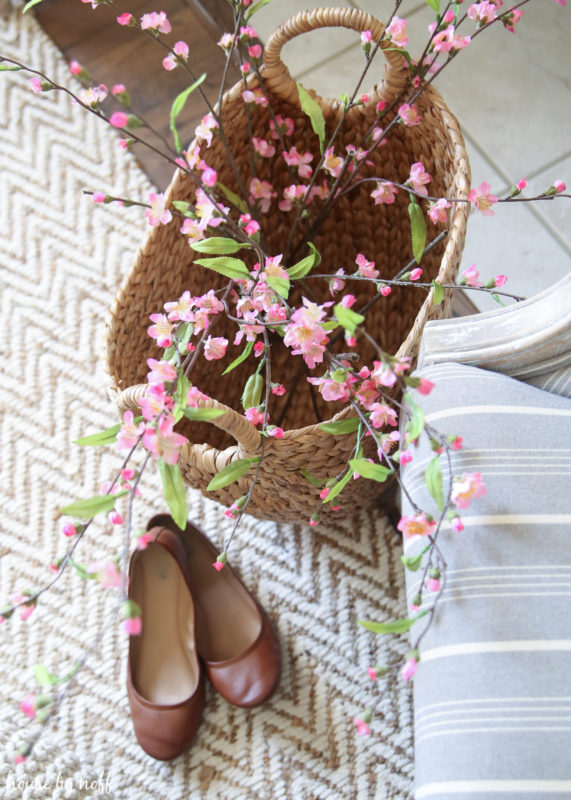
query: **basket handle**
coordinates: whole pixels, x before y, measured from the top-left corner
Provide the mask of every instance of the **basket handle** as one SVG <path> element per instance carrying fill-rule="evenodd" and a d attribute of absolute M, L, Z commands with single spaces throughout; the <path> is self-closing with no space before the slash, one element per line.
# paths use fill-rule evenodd
<path fill-rule="evenodd" d="M 371 30 L 373 41 L 379 41 L 384 31 L 384 25 L 372 15 L 356 9 L 327 7 L 301 12 L 287 20 L 272 33 L 264 49 L 264 79 L 271 91 L 292 104 L 299 104 L 299 97 L 296 83 L 281 59 L 281 51 L 284 45 L 297 36 L 315 30 L 328 27 L 343 27 L 359 32 Z M 387 62 L 383 77 L 372 93 L 372 101 L 376 102 L 380 100 L 391 101 L 407 86 L 410 80 L 410 71 L 400 52 L 389 49 L 392 43 L 387 38 L 381 45 Z M 316 101 L 325 109 L 331 107 L 331 100 L 325 101 L 315 94 Z M 349 111 L 360 111 L 357 107 Z"/>
<path fill-rule="evenodd" d="M 233 437 L 244 451 L 250 453 L 256 452 L 261 445 L 262 436 L 252 423 L 233 409 L 219 402 L 213 398 L 208 397 L 203 400 L 198 400 L 200 408 L 211 408 L 223 410 L 225 413 L 209 422 Z M 134 413 L 140 413 L 139 402 L 148 388 L 148 384 L 137 384 L 119 392 L 116 396 L 115 401 L 121 414 L 126 410 L 130 410 Z"/>

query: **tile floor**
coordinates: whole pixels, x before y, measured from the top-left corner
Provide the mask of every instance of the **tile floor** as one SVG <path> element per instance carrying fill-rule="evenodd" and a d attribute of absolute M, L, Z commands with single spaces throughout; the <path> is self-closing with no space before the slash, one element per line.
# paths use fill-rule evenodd
<path fill-rule="evenodd" d="M 434 83 L 463 127 L 472 169 L 472 184 L 476 186 L 486 179 L 495 194 L 501 194 L 514 182 L 525 175 L 531 191 L 537 193 L 560 178 L 571 188 L 571 7 L 562 8 L 553 0 L 530 0 L 514 36 L 498 24 L 478 37 Z M 501 206 L 493 217 L 471 216 L 463 259 L 463 268 L 476 262 L 482 275 L 508 274 L 512 292 L 529 297 L 556 282 L 571 269 L 571 198 L 546 202 Z M 327 29 L 296 38 L 285 46 L 282 57 L 295 78 L 327 97 L 351 90 L 364 63 L 358 35 L 344 29 Z M 318 0 L 275 0 L 258 13 L 255 24 L 262 39 L 267 40 L 273 29 L 288 17 L 304 9 L 326 5 Z M 419 54 L 427 35 L 427 25 L 434 17 L 425 2 L 405 0 L 398 13 L 408 20 L 409 50 L 412 56 Z M 338 0 L 334 5 L 359 8 L 387 21 L 394 6 L 393 0 Z M 470 296 L 481 310 L 498 307 L 492 299 L 474 291 Z"/>

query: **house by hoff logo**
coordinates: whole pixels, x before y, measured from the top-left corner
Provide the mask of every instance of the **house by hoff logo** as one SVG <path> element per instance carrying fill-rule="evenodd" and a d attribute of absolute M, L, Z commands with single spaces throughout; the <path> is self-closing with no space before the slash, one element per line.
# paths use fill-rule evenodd
<path fill-rule="evenodd" d="M 14 771 L 10 771 L 6 778 L 6 790 L 17 790 L 23 793 L 26 790 L 43 791 L 50 792 L 55 789 L 63 790 L 65 797 L 72 797 L 76 790 L 88 791 L 105 796 L 111 796 L 110 775 L 102 771 L 98 778 L 88 776 L 82 771 L 79 776 L 69 777 L 63 777 L 59 771 L 55 780 L 41 776 L 30 778 L 17 776 Z"/>

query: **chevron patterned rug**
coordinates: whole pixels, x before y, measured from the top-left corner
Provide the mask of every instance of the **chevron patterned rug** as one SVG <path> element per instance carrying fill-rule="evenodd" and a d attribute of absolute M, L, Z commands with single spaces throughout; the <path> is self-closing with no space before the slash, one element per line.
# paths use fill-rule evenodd
<path fill-rule="evenodd" d="M 351 720 L 373 697 L 365 668 L 406 650 L 406 643 L 377 638 L 355 625 L 356 618 L 402 616 L 405 603 L 399 539 L 384 517 L 378 514 L 362 514 L 350 522 L 316 529 L 246 520 L 233 547 L 232 560 L 275 620 L 283 643 L 284 673 L 281 687 L 269 704 L 251 712 L 231 707 L 211 691 L 200 733 L 190 752 L 171 763 L 156 763 L 138 747 L 131 728 L 125 689 L 127 639 L 117 624 L 110 626 L 70 692 L 55 725 L 48 727 L 26 764 L 13 765 L 17 746 L 35 731 L 18 709 L 21 699 L 36 688 L 32 669 L 37 662 L 62 675 L 93 641 L 115 601 L 112 593 L 68 573 L 45 595 L 28 623 L 13 617 L 0 627 L 0 795 L 7 800 L 35 797 L 194 800 L 380 800 L 410 797 L 413 771 L 412 708 L 409 686 L 392 685 L 370 737 L 358 737 Z M 137 210 L 94 205 L 82 192 L 84 188 L 144 199 L 152 188 L 132 157 L 120 149 L 116 135 L 61 94 L 33 95 L 23 72 L 3 72 L 0 76 L 0 296 L 2 324 L 0 402 L 0 604 L 12 591 L 40 587 L 51 577 L 47 565 L 64 551 L 57 508 L 68 501 L 93 495 L 119 464 L 115 452 L 74 447 L 71 440 L 108 426 L 116 417 L 104 389 L 98 358 L 104 318 L 116 290 L 142 240 L 146 224 Z M 0 25 L 0 52 L 37 66 L 62 84 L 73 82 L 63 58 L 32 18 L 16 15 Z M 223 542 L 224 509 L 189 491 L 191 515 L 216 542 Z M 80 562 L 110 556 L 120 545 L 120 531 L 111 531 L 101 522 L 81 547 Z M 141 525 L 162 506 L 153 471 L 145 479 L 135 524 Z"/>

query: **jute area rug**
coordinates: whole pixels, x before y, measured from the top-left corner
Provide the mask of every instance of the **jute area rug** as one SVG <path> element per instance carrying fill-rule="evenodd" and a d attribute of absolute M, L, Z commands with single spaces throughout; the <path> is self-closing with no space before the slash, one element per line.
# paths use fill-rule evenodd
<path fill-rule="evenodd" d="M 19 710 L 20 699 L 36 688 L 32 671 L 37 662 L 62 675 L 94 639 L 115 601 L 113 593 L 69 573 L 43 599 L 27 623 L 14 618 L 0 626 L 0 797 L 5 798 L 133 798 L 273 800 L 287 799 L 379 800 L 410 797 L 413 767 L 411 693 L 406 685 L 393 685 L 370 737 L 358 738 L 351 719 L 373 697 L 365 668 L 406 650 L 406 642 L 384 641 L 354 624 L 360 616 L 384 619 L 404 614 L 405 603 L 399 539 L 380 512 L 362 513 L 350 522 L 318 528 L 246 520 L 235 544 L 231 559 L 275 620 L 283 644 L 284 672 L 280 689 L 268 704 L 251 712 L 233 708 L 210 690 L 204 720 L 191 752 L 171 763 L 156 763 L 138 747 L 132 731 L 125 689 L 127 638 L 117 623 L 109 627 L 63 706 L 57 724 L 49 727 L 26 764 L 13 765 L 16 748 L 33 729 Z M 33 95 L 23 72 L 5 72 L 0 75 L 0 285 L 1 321 L 0 604 L 12 590 L 41 587 L 50 576 L 47 565 L 65 550 L 57 510 L 63 503 L 95 494 L 117 466 L 119 457 L 111 449 L 82 449 L 70 443 L 79 436 L 113 425 L 116 416 L 105 392 L 98 358 L 105 313 L 143 238 L 146 223 L 138 210 L 96 206 L 81 191 L 96 189 L 123 196 L 146 198 L 151 187 L 132 157 L 123 153 L 114 132 L 58 94 Z M 16 15 L 1 24 L 0 51 L 41 68 L 60 82 L 73 81 L 61 56 L 32 18 Z M 82 545 L 77 559 L 83 563 L 112 555 L 119 547 L 121 533 L 100 522 Z M 189 490 L 191 515 L 217 543 L 222 541 L 225 519 L 221 508 Z M 151 513 L 164 509 L 153 469 L 145 479 L 135 525 L 143 526 Z"/>

